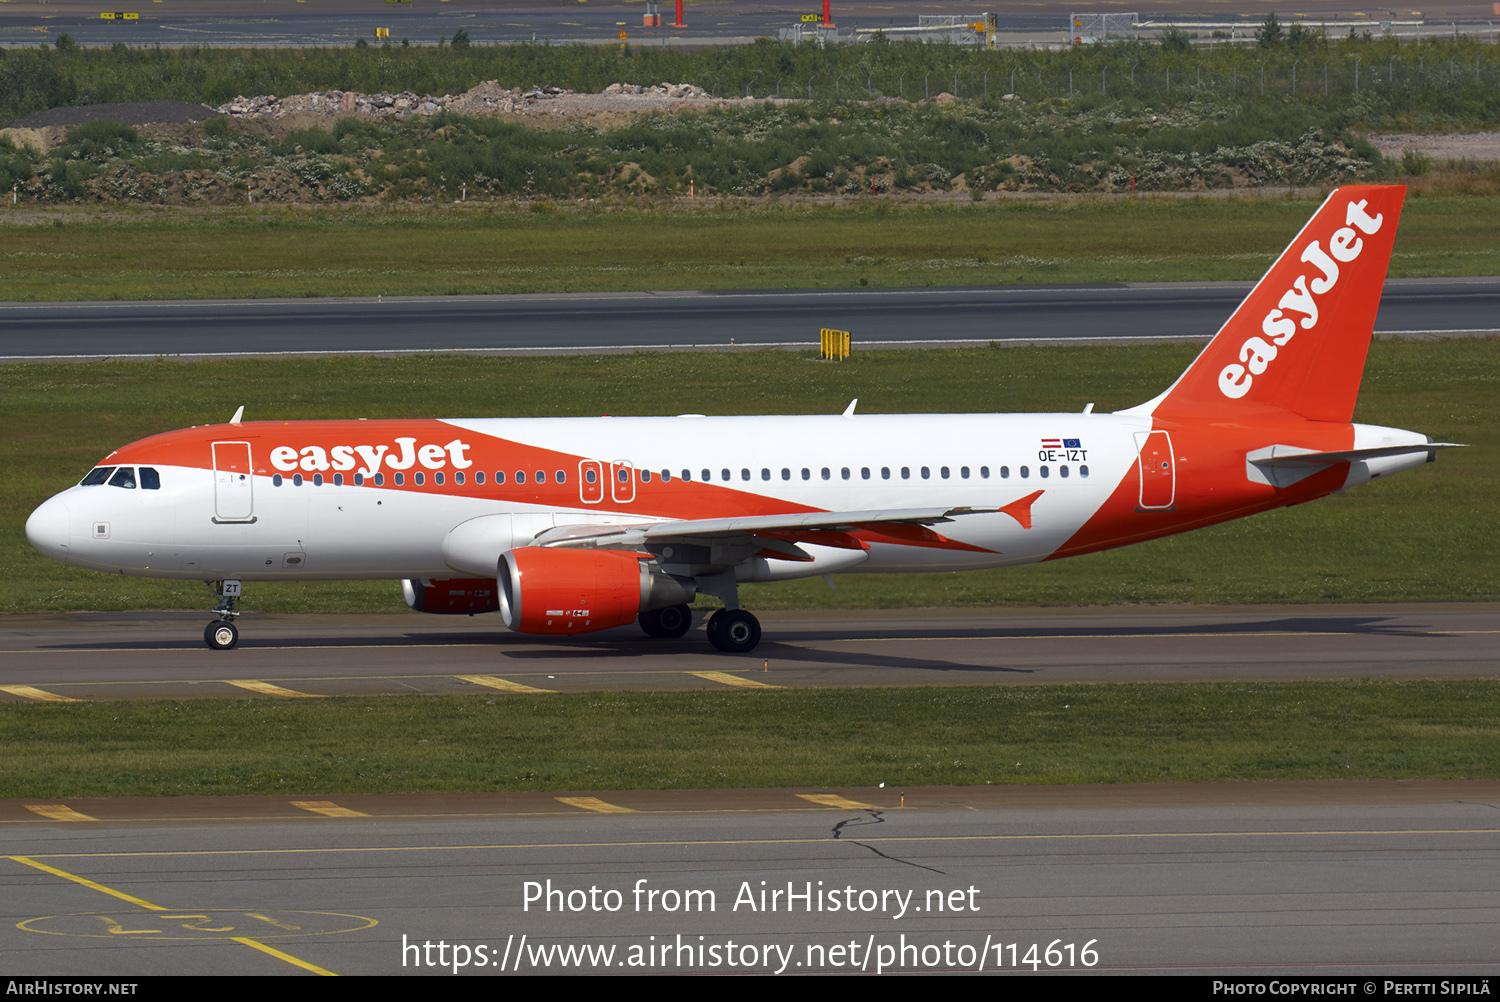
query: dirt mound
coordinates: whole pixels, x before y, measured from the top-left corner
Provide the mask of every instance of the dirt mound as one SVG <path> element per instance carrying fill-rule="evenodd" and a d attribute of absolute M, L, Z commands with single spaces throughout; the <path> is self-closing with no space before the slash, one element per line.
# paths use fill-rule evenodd
<path fill-rule="evenodd" d="M 141 125 L 194 122 L 214 117 L 221 113 L 204 105 L 172 100 L 120 103 L 56 108 L 34 113 L 12 123 L 11 128 L 39 129 L 52 126 L 76 127 L 97 120 L 106 119 L 129 125 Z"/>

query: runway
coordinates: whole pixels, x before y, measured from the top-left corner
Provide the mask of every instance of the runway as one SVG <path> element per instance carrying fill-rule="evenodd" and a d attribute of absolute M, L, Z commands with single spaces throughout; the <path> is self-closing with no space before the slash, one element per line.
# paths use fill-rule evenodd
<path fill-rule="evenodd" d="M 11 974 L 123 979 L 159 974 L 406 974 L 1063 972 L 1474 978 L 1500 974 L 1500 869 L 1493 866 L 1500 782 L 1230 784 L 895 790 L 646 791 L 425 797 L 209 798 L 124 803 L 149 811 L 111 817 L 107 800 L 47 805 L 0 803 L 0 882 L 6 907 L 0 942 Z"/>
<path fill-rule="evenodd" d="M 1115 343 L 1171 339 L 1208 339 L 1225 322 L 1253 283 L 1125 283 L 1108 285 L 738 292 L 692 292 L 336 299 L 0 304 L 0 361 L 137 357 L 436 352 L 531 353 L 816 346 L 822 326 L 852 331 L 856 348 L 1003 343 Z M 1500 333 L 1500 277 L 1388 280 L 1375 326 L 1377 334 L 1417 337 Z"/>
<path fill-rule="evenodd" d="M 1337 679 L 1492 678 L 1500 671 L 1500 603 L 1001 610 L 883 610 L 763 613 L 763 642 L 750 656 L 727 656 L 710 648 L 699 629 L 678 641 L 650 640 L 633 627 L 555 641 L 507 633 L 495 617 L 244 615 L 239 649 L 210 652 L 200 638 L 208 613 L 105 613 L 0 618 L 0 701 L 406 694 L 502 694 L 519 697 L 540 692 L 895 686 L 1018 685 L 1113 682 Z"/>

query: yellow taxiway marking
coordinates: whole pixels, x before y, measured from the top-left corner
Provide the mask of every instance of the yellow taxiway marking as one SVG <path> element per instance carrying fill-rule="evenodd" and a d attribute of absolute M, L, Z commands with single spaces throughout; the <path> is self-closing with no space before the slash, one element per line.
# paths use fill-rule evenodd
<path fill-rule="evenodd" d="M 685 673 L 694 676 L 710 681 L 738 687 L 762 689 L 780 689 L 784 687 L 744 678 L 720 671 L 690 671 Z"/>
<path fill-rule="evenodd" d="M 607 803 L 597 798 L 591 797 L 558 797 L 553 798 L 566 805 L 601 813 L 637 813 L 632 809 Z"/>
<path fill-rule="evenodd" d="M 88 821 L 96 821 L 100 819 L 83 814 L 65 805 L 25 805 L 27 810 L 52 820 L 73 822 Z"/>
<path fill-rule="evenodd" d="M 166 912 L 167 908 L 38 861 L 24 856 L 9 856 L 12 860 L 70 881 L 154 912 Z M 233 937 L 234 941 L 253 948 L 311 972 L 324 976 L 336 976 L 333 972 L 247 937 Z"/>
<path fill-rule="evenodd" d="M 267 682 L 256 680 L 231 680 L 223 680 L 231 685 L 251 691 L 269 695 L 285 697 L 320 698 L 314 694 L 305 693 L 292 690 Z"/>
<path fill-rule="evenodd" d="M 529 686 L 490 675 L 477 675 L 456 675 L 452 677 L 466 682 L 508 692 L 527 693 L 550 693 L 556 691 Z"/>
<path fill-rule="evenodd" d="M 339 806 L 331 802 L 325 801 L 290 801 L 290 805 L 294 807 L 314 813 L 332 817 L 369 817 L 370 815 Z"/>
<path fill-rule="evenodd" d="M 845 809 L 876 810 L 883 809 L 872 805 L 850 800 L 839 795 L 827 794 L 823 795 L 811 794 L 799 794 L 798 797 L 813 803 L 833 808 Z"/>
<path fill-rule="evenodd" d="M 276 958 L 320 976 L 338 976 L 333 972 L 263 943 L 247 937 L 232 937 L 233 941 L 253 948 Z"/>
<path fill-rule="evenodd" d="M 27 685 L 0 685 L 0 690 L 21 697 L 41 701 L 79 701 L 81 700 L 52 693 Z"/>

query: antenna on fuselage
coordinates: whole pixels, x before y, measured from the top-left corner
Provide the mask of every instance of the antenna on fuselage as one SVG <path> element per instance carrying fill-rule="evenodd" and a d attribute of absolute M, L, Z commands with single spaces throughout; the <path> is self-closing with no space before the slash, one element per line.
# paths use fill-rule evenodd
<path fill-rule="evenodd" d="M 243 416 L 244 410 L 244 405 L 241 405 L 234 414 L 229 423 L 232 425 L 239 425 Z"/>
<path fill-rule="evenodd" d="M 849 418 L 854 416 L 855 409 L 858 402 L 858 398 L 854 398 L 849 404 L 842 414 L 843 417 Z"/>

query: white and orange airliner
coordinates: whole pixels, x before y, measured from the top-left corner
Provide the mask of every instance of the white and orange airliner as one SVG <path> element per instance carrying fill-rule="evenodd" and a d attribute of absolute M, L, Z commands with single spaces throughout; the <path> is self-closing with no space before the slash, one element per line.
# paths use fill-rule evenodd
<path fill-rule="evenodd" d="M 242 582 L 267 580 L 400 579 L 409 606 L 427 613 L 499 612 L 508 628 L 530 634 L 579 634 L 637 622 L 652 637 L 680 637 L 694 625 L 688 604 L 701 592 L 724 603 L 707 621 L 708 641 L 724 652 L 748 652 L 760 641 L 760 625 L 738 602 L 738 583 L 857 572 L 953 571 L 1025 564 L 1123 546 L 1309 500 L 1428 462 L 1445 445 L 1413 431 L 1350 423 L 1406 189 L 1362 185 L 1335 190 L 1209 344 L 1170 388 L 1144 404 L 1114 413 L 874 415 L 764 416 L 240 422 L 171 431 L 124 446 L 29 516 L 27 538 L 42 552 L 71 565 L 110 573 L 206 581 L 219 598 L 204 638 L 213 649 L 233 649 Z"/>

